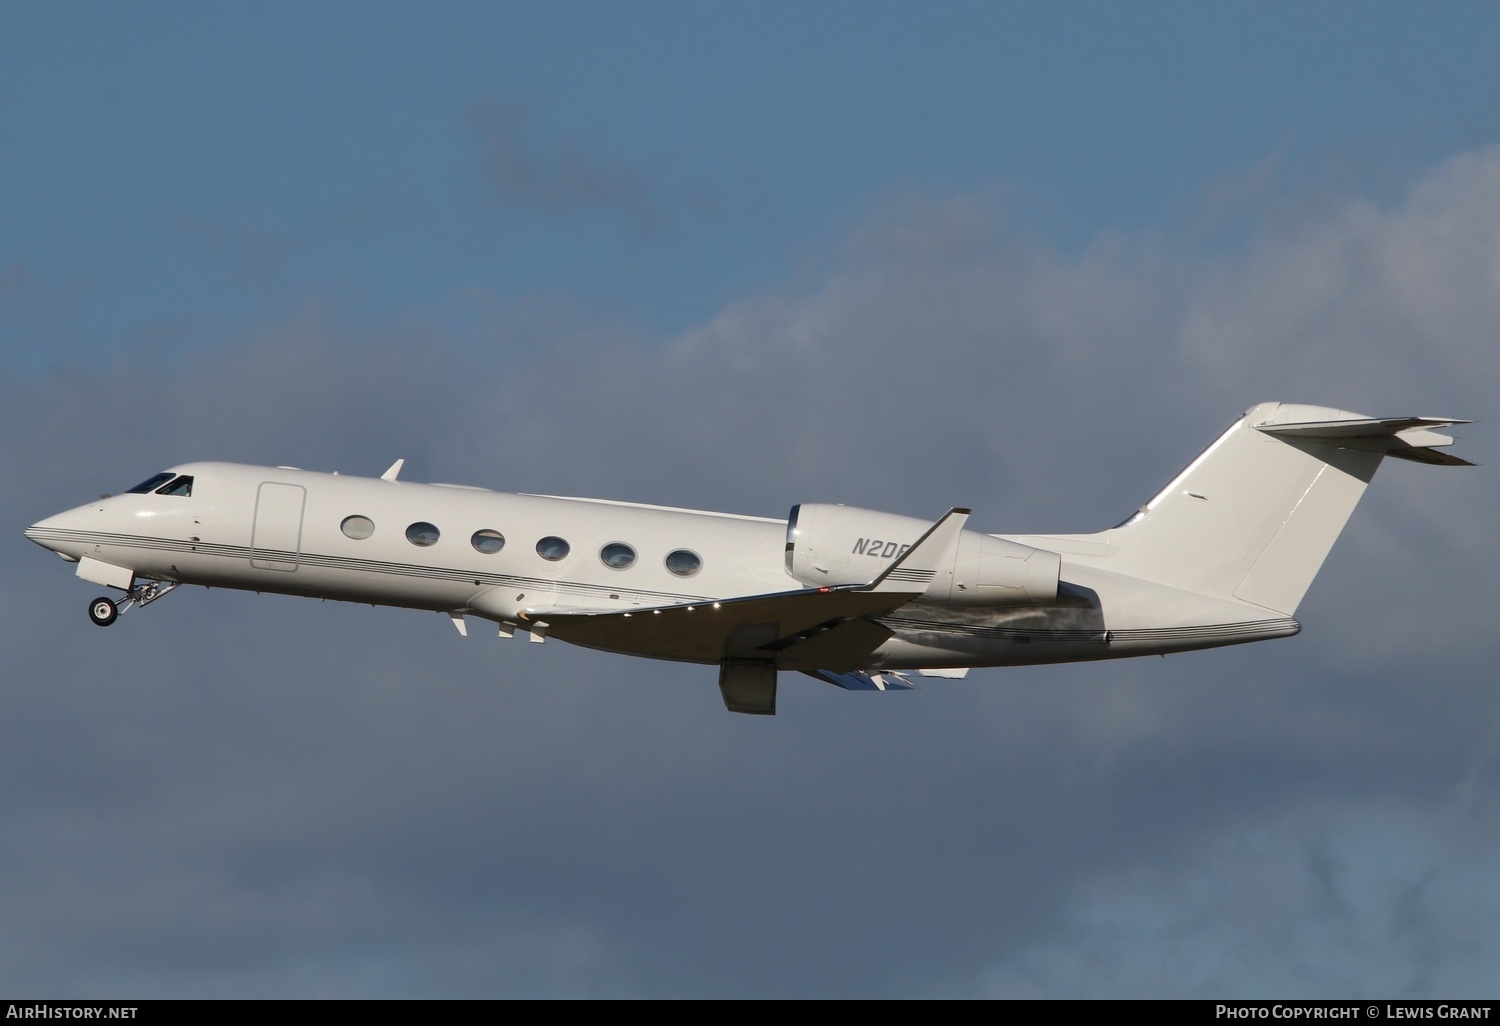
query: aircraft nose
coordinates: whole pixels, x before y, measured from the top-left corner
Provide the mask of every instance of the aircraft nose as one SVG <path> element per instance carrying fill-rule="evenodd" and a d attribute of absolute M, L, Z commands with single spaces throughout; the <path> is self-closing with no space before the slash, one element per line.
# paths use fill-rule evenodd
<path fill-rule="evenodd" d="M 80 512 L 87 507 L 65 511 L 36 522 L 25 530 L 25 536 L 36 543 L 68 559 L 77 559 L 77 552 L 71 551 L 82 546 Z"/>
<path fill-rule="evenodd" d="M 27 538 L 51 550 L 54 546 L 48 543 L 54 540 L 58 529 L 61 525 L 62 515 L 55 515 L 39 521 L 26 528 L 24 533 Z"/>

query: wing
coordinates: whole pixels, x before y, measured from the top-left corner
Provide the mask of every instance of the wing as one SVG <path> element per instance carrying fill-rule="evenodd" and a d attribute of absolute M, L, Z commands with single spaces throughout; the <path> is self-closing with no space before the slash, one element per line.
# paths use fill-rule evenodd
<path fill-rule="evenodd" d="M 801 671 L 808 675 L 846 690 L 857 691 L 902 691 L 913 690 L 915 686 L 903 675 L 889 671 L 881 672 L 859 671 L 840 673 L 824 669 Z"/>
<path fill-rule="evenodd" d="M 890 612 L 919 597 L 942 565 L 951 565 L 969 510 L 955 508 L 939 519 L 909 550 L 867 584 L 814 588 L 632 610 L 531 610 L 532 631 L 583 646 L 673 660 L 711 663 L 729 659 L 772 659 L 801 666 L 836 665 L 852 670 L 890 634 L 865 618 Z"/>

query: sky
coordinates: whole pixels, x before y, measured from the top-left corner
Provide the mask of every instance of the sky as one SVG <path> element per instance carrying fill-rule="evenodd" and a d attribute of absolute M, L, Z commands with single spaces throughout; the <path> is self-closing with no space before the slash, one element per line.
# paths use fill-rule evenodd
<path fill-rule="evenodd" d="M 1495 686 L 1495 401 L 1500 370 L 1500 10 L 1460 3 L 824 3 L 10 4 L 0 7 L 0 469 L 0 702 L 0 992 L 53 997 L 1495 997 L 1500 978 L 1500 697 Z M 1456 432 L 1473 469 L 1384 466 L 1302 605 L 1298 638 L 1164 658 L 975 672 L 904 694 L 855 694 L 784 674 L 776 718 L 727 715 L 712 670 L 457 633 L 439 615 L 189 587 L 100 631 L 84 615 L 96 589 L 21 534 L 29 523 L 187 460 L 220 459 L 375 475 L 401 456 L 406 478 L 784 516 L 795 502 L 841 502 L 927 518 L 966 505 L 980 531 L 1098 531 L 1125 518 L 1251 404 L 1270 400 L 1476 420 Z"/>

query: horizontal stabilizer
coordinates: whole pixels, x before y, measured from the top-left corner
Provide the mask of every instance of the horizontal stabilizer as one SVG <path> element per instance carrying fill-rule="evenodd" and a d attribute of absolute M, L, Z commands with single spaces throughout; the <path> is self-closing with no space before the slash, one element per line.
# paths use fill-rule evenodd
<path fill-rule="evenodd" d="M 1255 425 L 1259 431 L 1285 437 L 1332 440 L 1342 443 L 1341 447 L 1377 452 L 1397 458 L 1433 465 L 1472 466 L 1472 462 L 1450 454 L 1437 451 L 1435 447 L 1451 445 L 1455 439 L 1432 429 L 1472 422 L 1467 420 L 1433 417 L 1405 417 L 1401 418 L 1364 418 L 1288 423 L 1268 423 Z"/>
<path fill-rule="evenodd" d="M 1279 434 L 1291 434 L 1330 438 L 1362 437 L 1394 434 L 1413 428 L 1433 428 L 1472 423 L 1468 420 L 1452 418 L 1424 417 L 1407 417 L 1403 418 L 1365 418 L 1303 422 L 1299 423 L 1268 423 L 1257 426 L 1259 430 Z"/>
<path fill-rule="evenodd" d="M 808 675 L 846 690 L 857 691 L 901 691 L 914 690 L 915 686 L 901 675 L 887 671 L 866 671 L 840 672 L 824 669 L 801 671 Z"/>

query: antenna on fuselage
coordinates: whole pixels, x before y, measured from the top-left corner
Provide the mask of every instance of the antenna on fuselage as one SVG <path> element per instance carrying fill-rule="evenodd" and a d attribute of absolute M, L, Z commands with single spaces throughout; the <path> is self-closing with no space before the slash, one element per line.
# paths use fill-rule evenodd
<path fill-rule="evenodd" d="M 395 481 L 404 464 L 404 458 L 402 459 L 397 459 L 385 473 L 381 475 L 381 480 L 391 481 Z"/>

